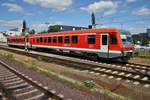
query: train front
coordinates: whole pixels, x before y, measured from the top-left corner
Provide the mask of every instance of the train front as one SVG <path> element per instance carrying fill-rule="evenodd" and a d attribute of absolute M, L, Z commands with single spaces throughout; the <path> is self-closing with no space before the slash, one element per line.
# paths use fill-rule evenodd
<path fill-rule="evenodd" d="M 129 59 L 133 54 L 134 47 L 131 33 L 128 31 L 123 30 L 119 30 L 120 34 L 120 35 L 122 46 L 121 53 L 122 51 L 122 59 L 125 60 Z"/>

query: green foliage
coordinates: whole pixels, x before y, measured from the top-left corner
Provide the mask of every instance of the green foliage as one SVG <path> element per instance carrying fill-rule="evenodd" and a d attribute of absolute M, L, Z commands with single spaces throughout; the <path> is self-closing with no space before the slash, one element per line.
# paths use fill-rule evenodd
<path fill-rule="evenodd" d="M 29 34 L 35 34 L 35 30 L 33 29 L 29 31 Z"/>
<path fill-rule="evenodd" d="M 45 30 L 44 29 L 41 33 L 40 31 L 41 34 L 45 33 L 49 33 Z"/>
<path fill-rule="evenodd" d="M 59 32 L 60 30 L 59 26 L 55 25 L 56 26 L 51 26 L 48 28 L 48 32 Z"/>
<path fill-rule="evenodd" d="M 145 46 L 147 46 L 149 44 L 149 40 L 147 39 L 146 41 L 146 39 L 142 41 L 142 45 Z"/>
<path fill-rule="evenodd" d="M 134 56 L 138 56 L 139 54 L 139 52 L 135 52 L 134 55 Z"/>
<path fill-rule="evenodd" d="M 95 83 L 91 80 L 86 80 L 82 83 L 84 83 L 84 85 L 90 89 L 94 88 L 95 87 Z"/>
<path fill-rule="evenodd" d="M 135 51 L 134 56 L 137 57 L 150 58 L 150 51 L 140 51 L 142 50 L 138 51 L 139 50 Z"/>

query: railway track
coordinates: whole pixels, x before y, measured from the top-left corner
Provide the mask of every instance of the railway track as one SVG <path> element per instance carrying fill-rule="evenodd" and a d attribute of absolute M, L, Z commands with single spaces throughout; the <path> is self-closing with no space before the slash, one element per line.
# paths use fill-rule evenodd
<path fill-rule="evenodd" d="M 12 67 L 1 61 L 0 62 L 0 84 L 1 94 L 4 93 L 6 97 L 5 98 L 8 98 L 10 100 L 64 100 L 64 98 L 59 95 L 55 94 L 55 91 L 49 91 L 47 87 L 45 87 L 41 84 L 37 82 L 32 80 L 32 79 L 25 75 L 12 68 Z M 1 97 L 3 98 L 5 97 Z"/>
<path fill-rule="evenodd" d="M 144 66 L 135 64 L 114 64 L 98 62 L 83 59 L 68 57 L 58 55 L 48 54 L 36 52 L 29 52 L 28 56 L 34 57 L 36 58 L 40 56 L 42 59 L 55 63 L 64 65 L 78 69 L 82 71 L 82 72 L 86 72 L 99 76 L 106 77 L 106 76 L 110 79 L 121 80 L 125 80 L 127 82 L 131 82 L 136 85 L 141 84 L 145 85 L 144 86 L 144 87 L 149 88 L 150 86 L 150 76 L 149 71 L 150 73 L 150 67 L 148 66 Z M 17 53 L 25 55 L 26 53 L 22 51 L 11 50 Z"/>
<path fill-rule="evenodd" d="M 137 85 L 141 83 L 144 84 L 144 87 L 149 87 L 150 85 L 150 80 L 148 75 L 146 74 L 135 72 L 131 71 L 123 70 L 116 68 L 118 66 L 114 65 L 104 64 L 102 64 L 106 66 L 101 67 L 94 67 L 88 68 L 85 70 L 82 71 L 97 75 L 101 75 L 103 77 L 109 76 L 107 77 L 111 79 L 114 78 L 116 78 L 116 80 L 122 80 L 122 79 L 126 81 L 127 82 L 131 82 L 132 80 L 134 84 Z M 119 65 L 118 67 L 120 67 Z M 112 68 L 113 67 L 115 68 Z"/>

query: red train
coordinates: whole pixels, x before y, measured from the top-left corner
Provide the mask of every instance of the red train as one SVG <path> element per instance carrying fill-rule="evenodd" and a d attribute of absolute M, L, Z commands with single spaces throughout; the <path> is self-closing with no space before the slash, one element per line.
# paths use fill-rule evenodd
<path fill-rule="evenodd" d="M 131 34 L 128 31 L 120 30 L 113 28 L 106 28 L 104 29 L 94 29 L 75 31 L 58 32 L 42 34 L 37 34 L 25 36 L 9 36 L 8 39 L 8 45 L 11 46 L 26 46 L 30 48 L 40 48 L 55 49 L 55 50 L 63 52 L 64 51 L 68 51 L 71 53 L 79 53 L 94 59 L 96 59 L 100 57 L 103 58 L 129 58 L 131 55 L 132 57 L 133 49 Z"/>

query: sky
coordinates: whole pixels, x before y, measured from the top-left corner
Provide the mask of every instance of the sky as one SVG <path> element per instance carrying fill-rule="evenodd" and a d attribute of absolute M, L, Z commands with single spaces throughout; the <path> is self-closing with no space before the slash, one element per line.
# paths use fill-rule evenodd
<path fill-rule="evenodd" d="M 91 24 L 91 13 L 94 12 L 96 17 L 96 21 L 97 27 L 113 27 L 121 29 L 129 30 L 132 34 L 136 34 L 142 32 L 146 32 L 146 28 L 150 28 L 150 0 L 0 0 L 0 31 L 5 31 L 14 28 L 21 27 L 22 25 L 22 21 L 25 20 L 27 24 L 27 25 L 30 29 L 34 29 L 39 32 L 47 29 L 48 25 L 52 25 L 59 24 L 63 25 L 80 26 L 84 26 L 86 27 Z"/>

